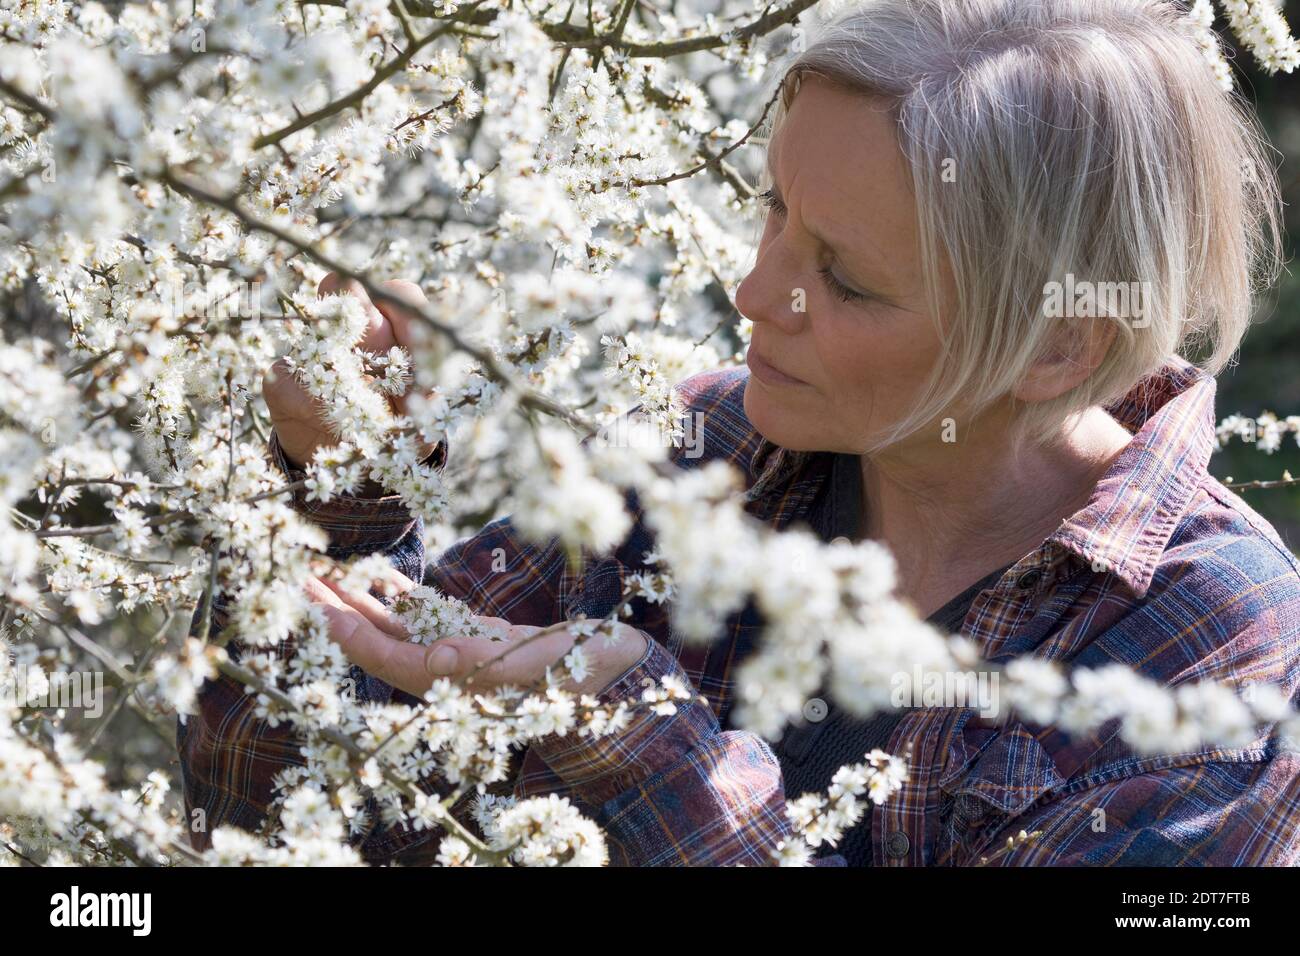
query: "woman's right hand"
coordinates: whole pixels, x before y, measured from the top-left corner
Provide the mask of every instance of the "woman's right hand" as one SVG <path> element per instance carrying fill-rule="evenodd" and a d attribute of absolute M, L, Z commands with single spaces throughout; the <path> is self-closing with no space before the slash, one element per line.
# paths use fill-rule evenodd
<path fill-rule="evenodd" d="M 263 393 L 279 443 L 291 465 L 300 468 L 312 460 L 317 448 L 337 444 L 340 439 L 327 424 L 321 404 L 294 378 L 281 359 L 272 366 L 263 378 Z M 371 320 L 359 344 L 368 351 L 385 354 L 394 344 L 411 351 L 411 314 L 389 302 L 373 303 L 362 287 L 354 279 L 345 283 L 334 273 L 330 273 L 319 283 L 318 294 L 350 294 L 359 298 Z M 411 282 L 393 280 L 381 284 L 385 291 L 419 306 L 428 302 L 418 286 Z M 405 414 L 407 407 L 407 394 L 390 398 L 396 413 Z M 434 446 L 424 445 L 422 458 L 433 452 Z"/>

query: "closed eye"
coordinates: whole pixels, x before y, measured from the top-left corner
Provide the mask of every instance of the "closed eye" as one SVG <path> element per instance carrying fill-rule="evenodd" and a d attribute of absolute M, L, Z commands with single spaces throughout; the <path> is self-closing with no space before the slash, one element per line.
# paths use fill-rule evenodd
<path fill-rule="evenodd" d="M 832 294 L 844 302 L 864 301 L 870 297 L 850 288 L 835 278 L 830 268 L 826 267 L 819 270 L 819 274 Z"/>
<path fill-rule="evenodd" d="M 830 292 L 843 303 L 866 301 L 875 297 L 857 291 L 849 287 L 837 279 L 829 266 L 819 270 L 819 275 Z M 769 188 L 758 197 L 768 210 L 783 218 L 788 213 L 784 204 L 773 189 Z"/>
<path fill-rule="evenodd" d="M 783 217 L 786 213 L 786 207 L 776 195 L 773 189 L 768 189 L 758 197 L 769 210 Z"/>

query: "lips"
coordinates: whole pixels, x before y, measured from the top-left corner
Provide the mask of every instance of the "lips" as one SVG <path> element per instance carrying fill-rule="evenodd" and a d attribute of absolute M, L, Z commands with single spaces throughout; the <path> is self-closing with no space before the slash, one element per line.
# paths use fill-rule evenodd
<path fill-rule="evenodd" d="M 795 385 L 807 385 L 804 381 L 781 370 L 759 353 L 751 344 L 746 356 L 746 363 L 754 376 L 766 383 L 772 384 Z"/>

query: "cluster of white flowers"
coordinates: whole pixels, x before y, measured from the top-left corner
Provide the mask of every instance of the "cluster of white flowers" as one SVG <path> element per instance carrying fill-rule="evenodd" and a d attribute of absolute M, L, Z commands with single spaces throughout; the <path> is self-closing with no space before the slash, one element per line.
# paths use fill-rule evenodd
<path fill-rule="evenodd" d="M 1294 435 L 1296 443 L 1300 445 L 1300 415 L 1293 415 L 1282 418 L 1271 412 L 1266 412 L 1254 418 L 1235 414 L 1226 417 L 1217 425 L 1216 434 L 1218 448 L 1222 449 L 1234 437 L 1252 445 L 1270 455 L 1278 451 L 1287 435 Z"/>
<path fill-rule="evenodd" d="M 1251 52 L 1267 72 L 1293 72 L 1300 64 L 1300 44 L 1292 34 L 1281 10 L 1283 0 L 1220 0 L 1223 11 L 1233 32 Z"/>
<path fill-rule="evenodd" d="M 305 4 L 276 0 L 175 0 L 107 5 L 91 0 L 36 0 L 0 7 L 0 504 L 0 690 L 14 684 L 16 671 L 107 670 L 117 697 L 98 721 L 9 701 L 0 712 L 0 861 L 21 853 L 43 862 L 359 863 L 354 839 L 379 824 L 440 829 L 442 864 L 592 865 L 608 858 L 599 830 L 558 797 L 488 806 L 475 834 L 449 816 L 453 799 L 507 779 L 512 748 L 548 733 L 615 734 L 640 710 L 667 715 L 692 693 L 671 679 L 613 707 L 563 692 L 562 676 L 586 674 L 590 657 L 578 645 L 538 688 L 473 693 L 441 680 L 418 707 L 364 704 L 349 665 L 302 585 L 324 565 L 350 590 L 369 588 L 388 563 L 381 555 L 327 561 L 328 536 L 290 504 L 299 493 L 313 511 L 377 481 L 425 521 L 428 540 L 448 543 L 509 512 L 528 539 L 559 542 L 572 559 L 617 545 L 632 525 L 625 494 L 635 490 L 658 542 L 609 620 L 573 623 L 580 639 L 602 639 L 633 598 L 672 602 L 675 632 L 705 642 L 752 596 L 768 622 L 764 642 L 739 673 L 738 720 L 775 735 L 824 682 L 855 713 L 885 707 L 893 673 L 981 667 L 963 642 L 932 632 L 892 597 L 894 566 L 883 549 L 770 531 L 742 513 L 737 472 L 724 465 L 674 469 L 661 440 L 690 438 L 672 383 L 738 358 L 752 330 L 728 299 L 750 260 L 758 151 L 738 149 L 767 100 L 758 79 L 799 18 L 832 16 L 836 0 L 645 7 L 619 24 L 619 10 L 597 2 L 561 22 L 547 4 L 418 0 Z M 258 717 L 302 734 L 305 764 L 281 773 L 272 833 L 216 828 L 202 857 L 189 849 L 180 803 L 163 774 L 173 716 L 194 715 L 202 682 L 218 674 L 245 684 Z M 1121 671 L 1069 676 L 1036 664 L 1007 668 L 1010 706 L 1080 729 L 1117 715 L 1134 744 L 1155 748 L 1201 739 L 1239 740 L 1254 719 L 1295 722 L 1273 691 L 1153 687 Z M 263 376 L 276 367 L 319 403 L 339 443 L 319 449 L 295 482 L 268 461 Z M 795 804 L 805 847 L 782 850 L 786 863 L 804 857 L 897 787 L 904 765 L 876 753 L 840 773 L 828 797 Z M 353 295 L 316 295 L 328 271 L 359 282 L 381 305 L 385 279 L 417 282 L 428 301 L 411 312 L 410 347 L 358 348 L 375 317 Z M 1270 70 L 1293 69 L 1296 47 L 1274 2 L 1222 3 L 1230 26 Z M 418 642 L 491 631 L 463 602 L 419 586 L 395 606 Z M 1270 451 L 1296 423 L 1254 419 Z M 1203 0 L 1191 12 L 1211 52 L 1213 8 Z M 454 454 L 442 471 L 425 461 L 426 448 L 446 439 Z M 436 799 L 420 787 L 436 777 L 456 792 Z M 217 645 L 239 640 L 238 664 Z M 570 42 L 585 30 L 604 44 Z"/>
<path fill-rule="evenodd" d="M 435 588 L 421 585 L 406 592 L 393 606 L 410 635 L 410 641 L 426 645 L 436 640 L 454 635 L 491 638 L 493 634 L 485 622 L 463 601 L 444 595 Z"/>
<path fill-rule="evenodd" d="M 1250 51 L 1267 73 L 1292 72 L 1300 65 L 1300 42 L 1292 35 L 1281 9 L 1283 0 L 1220 0 L 1220 5 L 1233 32 Z M 1235 85 L 1231 68 L 1225 57 L 1222 44 L 1214 29 L 1216 11 L 1212 0 L 1193 0 L 1188 13 L 1188 18 L 1203 54 L 1211 66 L 1221 89 L 1232 92 Z"/>
<path fill-rule="evenodd" d="M 787 802 L 787 811 L 795 831 L 803 840 L 787 840 L 773 851 L 782 866 L 804 866 L 812 857 L 812 850 L 822 845 L 835 846 L 847 830 L 853 827 L 870 807 L 860 799 L 865 794 L 871 803 L 882 804 L 900 789 L 907 779 L 907 769 L 905 761 L 874 748 L 863 763 L 841 767 L 835 774 L 826 794 L 806 794 Z"/>
<path fill-rule="evenodd" d="M 1194 28 L 1197 41 L 1205 58 L 1212 68 L 1221 89 L 1231 91 L 1235 85 L 1231 68 L 1224 56 L 1220 41 L 1213 29 L 1216 14 L 1211 0 L 1195 0 L 1188 14 L 1188 18 Z"/>
<path fill-rule="evenodd" d="M 623 494 L 600 478 L 571 431 L 556 427 L 542 427 L 536 435 L 537 456 L 525 479 L 513 495 L 514 523 L 523 536 L 540 544 L 558 538 L 570 554 L 577 554 L 584 546 L 605 553 L 622 541 L 631 527 L 632 520 L 624 505 Z"/>
<path fill-rule="evenodd" d="M 715 350 L 656 330 L 645 336 L 632 330 L 621 337 L 610 335 L 602 336 L 601 341 L 607 356 L 607 376 L 630 390 L 631 396 L 640 405 L 640 413 L 646 421 L 655 426 L 668 442 L 679 443 L 685 438 L 680 404 L 675 399 L 672 385 L 698 372 L 717 367 L 722 361 Z"/>
<path fill-rule="evenodd" d="M 690 608 L 675 607 L 674 621 L 685 637 L 697 622 L 705 634 L 753 594 L 765 620 L 764 641 L 737 672 L 737 722 L 768 736 L 778 736 L 828 678 L 834 698 L 861 718 L 896 705 L 900 674 L 910 679 L 917 694 L 927 682 L 961 680 L 961 699 L 973 702 L 980 675 L 999 679 L 997 700 L 986 702 L 992 716 L 1004 719 L 1014 713 L 1082 735 L 1120 717 L 1120 737 L 1140 753 L 1176 752 L 1207 741 L 1239 746 L 1253 738 L 1259 725 L 1277 723 L 1283 745 L 1300 748 L 1300 719 L 1276 685 L 1245 683 L 1240 689 L 1207 682 L 1167 688 L 1122 667 L 1075 671 L 1068 676 L 1053 662 L 1026 659 L 1005 670 L 983 661 L 971 639 L 941 633 L 893 595 L 894 569 L 890 554 L 873 541 L 824 543 L 799 528 L 773 534 L 743 520 L 738 497 L 718 499 L 707 467 L 674 484 L 687 491 L 670 497 L 659 484 L 645 490 L 646 513 L 674 579 L 674 591 Z M 720 527 L 727 529 L 725 548 L 713 541 Z"/>
<path fill-rule="evenodd" d="M 60 731 L 47 741 L 24 732 L 14 719 L 19 715 L 0 708 L 0 842 L 9 847 L 21 847 L 52 865 L 115 860 L 141 864 L 161 864 L 192 861 L 197 857 L 184 843 L 182 833 L 163 808 L 170 785 L 166 775 L 152 770 L 139 786 L 113 790 L 106 782 L 104 766 L 85 756 L 75 739 Z M 11 683 L 8 648 L 0 640 L 0 689 Z"/>
<path fill-rule="evenodd" d="M 499 852 L 508 853 L 511 860 L 517 864 L 535 866 L 601 866 L 608 861 L 608 853 L 603 836 L 595 824 L 581 815 L 570 803 L 553 794 L 542 797 L 508 802 L 483 821 L 485 833 L 491 846 Z"/>

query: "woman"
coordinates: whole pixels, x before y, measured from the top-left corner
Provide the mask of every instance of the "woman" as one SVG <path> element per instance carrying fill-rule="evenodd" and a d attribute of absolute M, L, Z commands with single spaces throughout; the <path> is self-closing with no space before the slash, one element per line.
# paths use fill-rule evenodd
<path fill-rule="evenodd" d="M 1233 355 L 1250 318 L 1253 277 L 1276 270 L 1278 194 L 1255 124 L 1218 85 L 1178 7 L 1157 0 L 873 0 L 846 13 L 788 67 L 768 153 L 767 219 L 755 266 L 736 293 L 737 308 L 754 322 L 747 367 L 697 374 L 678 388 L 689 410 L 704 415 L 705 456 L 676 462 L 687 469 L 721 457 L 746 471 L 748 510 L 778 528 L 805 521 L 825 536 L 879 539 L 897 556 L 902 595 L 933 621 L 974 638 L 993 662 L 1030 654 L 1085 668 L 1120 661 L 1165 684 L 1199 680 L 1278 682 L 1294 700 L 1300 665 L 1300 568 L 1267 523 L 1207 473 L 1215 420 L 1213 376 Z M 567 793 L 604 825 L 616 863 L 759 865 L 796 857 L 784 801 L 828 784 L 833 770 L 874 746 L 911 754 L 910 780 L 819 862 L 867 866 L 978 863 L 1019 829 L 1042 832 L 996 862 L 1035 865 L 1293 864 L 1300 861 L 1300 761 L 1267 731 L 1250 746 L 1145 758 L 1125 748 L 1111 724 L 1084 740 L 1018 721 L 987 727 L 968 710 L 917 708 L 858 723 L 833 710 L 772 746 L 752 733 L 728 729 L 733 675 L 762 625 L 751 603 L 707 649 L 674 642 L 665 609 L 641 604 L 614 647 L 599 649 L 582 689 L 610 701 L 638 692 L 643 677 L 686 676 L 708 698 L 601 740 L 549 737 L 527 750 L 516 790 Z M 606 614 L 652 541 L 641 521 L 615 554 L 570 580 L 560 551 L 523 544 L 505 518 L 424 566 L 418 525 L 392 497 L 297 504 L 331 533 L 335 554 L 384 549 L 408 578 L 434 584 L 525 636 L 576 613 Z M 223 679 L 203 688 L 199 731 L 181 730 L 187 799 L 216 822 L 253 826 L 265 811 L 273 772 L 296 759 L 283 734 L 248 717 L 244 689 Z M 411 645 L 375 599 L 313 584 L 344 652 L 368 674 L 366 697 L 421 693 L 437 675 L 458 677 L 500 653 L 500 644 L 453 637 L 432 649 Z M 284 376 L 268 380 L 275 460 L 289 474 L 330 436 L 301 389 Z M 505 658 L 490 679 L 527 683 L 566 651 L 573 636 L 560 632 Z M 365 844 L 369 859 L 428 859 L 436 843 L 421 833 L 385 833 Z M 371 344 L 407 338 L 401 310 L 375 309 Z M 506 573 L 493 570 L 496 548 L 510 556 Z"/>

